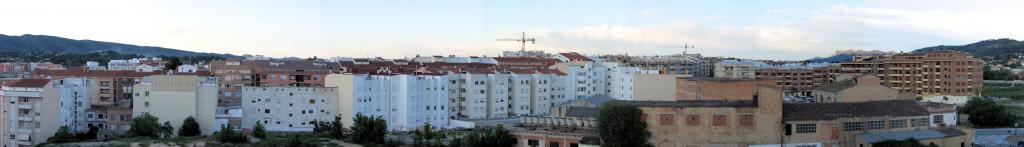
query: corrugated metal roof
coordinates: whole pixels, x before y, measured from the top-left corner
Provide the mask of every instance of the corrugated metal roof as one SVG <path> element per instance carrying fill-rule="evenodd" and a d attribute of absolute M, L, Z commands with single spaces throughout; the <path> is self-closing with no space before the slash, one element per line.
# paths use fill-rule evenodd
<path fill-rule="evenodd" d="M 963 135 L 963 132 L 954 128 L 945 128 L 940 130 L 934 129 L 926 129 L 905 131 L 889 132 L 867 133 L 858 135 L 858 138 L 868 143 L 874 143 L 891 140 L 904 140 L 912 138 L 919 140 L 950 137 Z"/>

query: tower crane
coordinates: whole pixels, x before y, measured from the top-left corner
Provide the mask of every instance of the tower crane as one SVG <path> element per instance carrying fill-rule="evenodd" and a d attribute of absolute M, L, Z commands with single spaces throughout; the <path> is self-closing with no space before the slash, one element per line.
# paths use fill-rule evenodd
<path fill-rule="evenodd" d="M 519 51 L 525 51 L 525 48 L 526 42 L 530 42 L 531 44 L 535 44 L 536 39 L 534 38 L 526 38 L 525 33 L 526 32 L 522 32 L 522 34 L 521 38 L 514 38 L 498 39 L 495 41 L 513 41 L 521 43 L 521 50 Z"/>

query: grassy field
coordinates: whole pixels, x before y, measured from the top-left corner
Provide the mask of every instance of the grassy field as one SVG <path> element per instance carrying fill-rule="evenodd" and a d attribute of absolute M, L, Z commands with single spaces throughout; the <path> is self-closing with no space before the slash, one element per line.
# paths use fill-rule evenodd
<path fill-rule="evenodd" d="M 991 96 L 1005 98 L 1020 99 L 1024 99 L 1024 85 L 1018 85 L 1012 86 L 1008 84 L 985 84 L 981 94 L 984 96 Z"/>

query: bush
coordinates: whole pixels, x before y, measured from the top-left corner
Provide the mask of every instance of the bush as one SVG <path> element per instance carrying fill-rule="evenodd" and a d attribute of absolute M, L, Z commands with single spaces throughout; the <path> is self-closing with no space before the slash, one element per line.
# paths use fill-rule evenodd
<path fill-rule="evenodd" d="M 144 114 L 137 117 L 133 118 L 131 126 L 128 133 L 128 136 L 157 138 L 160 137 L 163 132 L 164 128 L 158 122 L 158 118 L 148 114 Z"/>
<path fill-rule="evenodd" d="M 259 138 L 262 139 L 266 139 L 266 135 L 265 128 L 261 123 L 257 121 L 257 122 L 253 128 L 252 133 L 253 137 Z"/>
<path fill-rule="evenodd" d="M 49 143 L 60 143 L 75 142 L 89 140 L 96 139 L 98 132 L 98 127 L 90 126 L 88 132 L 72 133 L 67 126 L 61 126 L 55 134 L 46 140 Z"/>
<path fill-rule="evenodd" d="M 235 132 L 230 124 L 226 125 L 223 125 L 220 130 L 220 131 L 215 134 L 215 139 L 221 142 L 228 143 L 243 143 L 247 142 L 248 139 L 246 135 L 240 132 Z"/>
<path fill-rule="evenodd" d="M 353 143 L 362 144 L 380 144 L 385 142 L 386 130 L 387 129 L 386 122 L 383 118 L 379 116 L 375 117 L 367 116 L 360 114 L 356 114 L 356 116 L 354 119 L 354 123 L 351 129 L 353 131 L 352 138 Z"/>
<path fill-rule="evenodd" d="M 179 136 L 186 136 L 190 137 L 195 136 L 199 136 L 201 133 L 199 123 L 191 116 L 190 116 L 185 119 L 184 119 L 181 127 L 178 132 Z"/>
<path fill-rule="evenodd" d="M 485 129 L 478 129 L 471 132 L 467 135 L 465 139 L 467 144 L 471 146 L 478 146 L 501 147 L 512 147 L 515 143 L 515 139 L 511 135 L 509 131 L 504 129 L 502 125 L 498 125 L 497 127 Z"/>
<path fill-rule="evenodd" d="M 344 128 L 342 125 L 340 116 L 335 116 L 333 122 L 322 122 L 314 120 L 313 125 L 314 123 L 314 133 L 328 134 L 329 136 L 337 139 L 344 138 Z"/>
<path fill-rule="evenodd" d="M 1005 127 L 1012 126 L 1018 118 L 1010 112 L 1006 106 L 998 104 L 990 100 L 981 98 L 975 98 L 971 100 L 964 106 L 963 111 L 964 113 L 969 115 L 968 121 L 978 127 Z"/>
<path fill-rule="evenodd" d="M 160 134 L 164 137 L 170 138 L 171 137 L 174 135 L 173 132 L 174 128 L 173 127 L 169 122 L 170 121 L 165 121 L 165 122 L 160 128 Z"/>

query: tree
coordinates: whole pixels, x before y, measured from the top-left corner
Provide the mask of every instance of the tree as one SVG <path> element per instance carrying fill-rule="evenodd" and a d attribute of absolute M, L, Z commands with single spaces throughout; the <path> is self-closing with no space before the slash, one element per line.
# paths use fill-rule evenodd
<path fill-rule="evenodd" d="M 174 135 L 173 132 L 174 128 L 173 127 L 169 122 L 170 121 L 165 121 L 161 127 L 160 128 L 160 134 L 165 137 L 169 138 L 173 136 Z"/>
<path fill-rule="evenodd" d="M 424 123 L 424 125 L 419 129 L 413 132 L 414 146 L 426 146 L 433 147 L 444 146 L 444 142 L 445 135 L 441 132 L 436 130 L 428 123 Z"/>
<path fill-rule="evenodd" d="M 169 57 L 167 62 L 166 62 L 164 66 L 164 70 L 176 70 L 178 66 L 180 66 L 183 64 L 180 58 L 178 57 Z"/>
<path fill-rule="evenodd" d="M 325 133 L 332 137 L 336 138 L 340 138 L 339 139 L 344 137 L 344 128 L 341 121 L 341 117 L 336 115 L 333 121 L 334 122 L 322 122 L 314 120 L 313 125 L 314 123 L 314 133 Z"/>
<path fill-rule="evenodd" d="M 622 147 L 629 146 L 652 146 L 647 142 L 651 134 L 647 129 L 647 124 L 641 119 L 643 112 L 635 106 L 612 102 L 614 103 L 607 103 L 599 107 L 599 111 L 597 128 L 599 136 L 603 142 L 602 146 Z"/>
<path fill-rule="evenodd" d="M 180 129 L 178 131 L 179 136 L 185 136 L 189 137 L 198 136 L 201 134 L 199 123 L 191 116 L 190 116 L 185 119 L 184 119 Z"/>
<path fill-rule="evenodd" d="M 89 128 L 87 132 L 75 134 L 76 141 L 77 140 L 87 140 L 96 139 L 98 135 L 98 127 L 94 126 L 88 126 L 88 128 Z"/>
<path fill-rule="evenodd" d="M 265 133 L 265 129 L 263 125 L 259 122 L 257 120 L 257 122 L 253 128 L 252 133 L 253 137 L 259 138 L 261 139 L 265 139 L 266 135 Z"/>
<path fill-rule="evenodd" d="M 374 117 L 370 116 L 365 116 L 360 113 L 355 115 L 353 126 L 350 127 L 353 132 L 352 137 L 352 142 L 360 144 L 378 144 L 385 143 L 386 129 L 387 129 L 386 122 L 382 117 L 378 116 Z"/>
<path fill-rule="evenodd" d="M 61 126 L 54 135 L 47 139 L 47 142 L 52 143 L 62 143 L 71 142 L 75 141 L 74 135 L 71 133 L 70 129 L 66 126 Z"/>
<path fill-rule="evenodd" d="M 246 142 L 248 138 L 243 133 L 239 132 L 235 132 L 230 124 L 226 124 L 228 125 L 222 125 L 220 131 L 215 134 L 215 139 L 221 142 L 230 143 L 242 143 Z"/>
<path fill-rule="evenodd" d="M 157 138 L 161 135 L 163 128 L 158 122 L 158 118 L 148 114 L 144 114 L 137 117 L 133 118 L 131 126 L 129 130 L 129 136 L 139 136 L 144 137 Z"/>
<path fill-rule="evenodd" d="M 498 125 L 497 127 L 489 128 L 484 128 L 475 130 L 471 132 L 464 138 L 466 142 L 469 146 L 480 146 L 503 147 L 512 147 L 515 143 L 515 139 L 511 135 L 509 131 L 504 129 L 502 125 Z"/>
<path fill-rule="evenodd" d="M 1018 118 L 1009 111 L 1006 106 L 995 103 L 994 101 L 982 98 L 974 98 L 965 105 L 963 109 L 963 113 L 968 114 L 968 121 L 978 127 L 1003 127 L 1012 126 Z"/>

